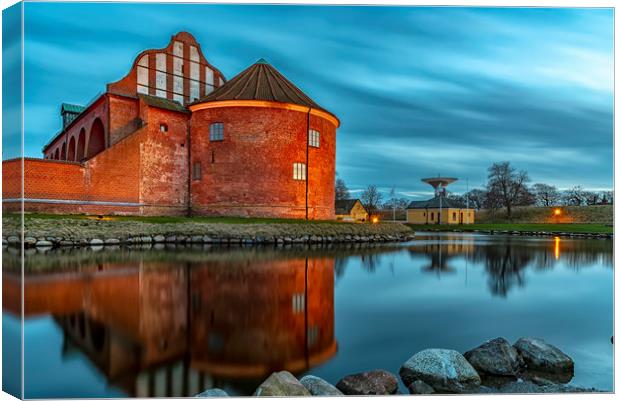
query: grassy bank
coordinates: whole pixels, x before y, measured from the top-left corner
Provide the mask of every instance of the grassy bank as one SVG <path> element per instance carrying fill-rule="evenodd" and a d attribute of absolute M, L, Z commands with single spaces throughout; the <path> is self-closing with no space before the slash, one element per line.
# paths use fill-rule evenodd
<path fill-rule="evenodd" d="M 331 221 L 312 221 L 285 219 L 235 218 L 203 217 L 108 217 L 101 219 L 89 216 L 27 214 L 25 218 L 25 236 L 39 239 L 53 238 L 57 243 L 62 240 L 75 241 L 93 239 L 116 239 L 121 240 L 144 236 L 181 236 L 185 237 L 200 236 L 212 236 L 216 238 L 230 238 L 261 239 L 281 237 L 298 238 L 312 236 L 318 236 L 324 239 L 330 237 L 357 236 L 362 237 L 377 236 L 395 236 L 402 237 L 411 235 L 411 230 L 405 225 L 398 223 L 347 223 Z M 18 234 L 20 230 L 20 215 L 4 215 L 2 223 L 4 239 Z"/>
<path fill-rule="evenodd" d="M 585 225 L 598 224 L 602 225 L 609 224 L 613 224 L 613 205 L 595 205 L 593 206 L 579 206 L 557 207 L 560 211 L 559 215 L 554 214 L 555 207 L 516 207 L 512 212 L 511 218 L 508 217 L 505 209 L 495 210 L 482 210 L 476 211 L 476 222 L 483 224 L 501 223 L 504 224 L 555 224 L 559 223 L 568 224 L 587 224 Z"/>
<path fill-rule="evenodd" d="M 408 226 L 415 231 L 462 231 L 466 232 L 475 231 L 508 231 L 531 232 L 552 232 L 575 233 L 604 233 L 606 234 L 613 233 L 613 227 L 605 224 L 531 224 L 506 223 L 502 224 L 482 224 L 460 225 L 415 225 L 409 224 Z"/>

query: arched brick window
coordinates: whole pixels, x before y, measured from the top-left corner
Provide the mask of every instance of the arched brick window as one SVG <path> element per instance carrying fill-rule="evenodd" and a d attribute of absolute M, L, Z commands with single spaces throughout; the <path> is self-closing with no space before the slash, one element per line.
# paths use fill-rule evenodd
<path fill-rule="evenodd" d="M 86 157 L 91 158 L 105 149 L 105 141 L 104 128 L 101 120 L 97 118 L 93 123 L 90 131 L 88 143 L 88 148 Z"/>
<path fill-rule="evenodd" d="M 70 139 L 69 144 L 67 158 L 67 160 L 71 161 L 75 161 L 75 149 L 76 146 L 75 141 L 75 137 L 72 136 Z"/>
<path fill-rule="evenodd" d="M 62 149 L 60 157 L 61 157 L 61 160 L 66 160 L 66 145 L 64 142 L 62 145 Z"/>
<path fill-rule="evenodd" d="M 76 153 L 76 161 L 81 162 L 83 158 L 84 160 L 85 154 L 85 130 L 86 129 L 82 128 L 79 134 L 78 139 Z"/>

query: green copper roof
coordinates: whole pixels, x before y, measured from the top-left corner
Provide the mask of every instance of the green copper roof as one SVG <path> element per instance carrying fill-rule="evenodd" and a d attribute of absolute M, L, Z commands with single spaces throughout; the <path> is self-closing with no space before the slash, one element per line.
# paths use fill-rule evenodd
<path fill-rule="evenodd" d="M 61 108 L 61 114 L 63 114 L 66 112 L 78 114 L 82 112 L 85 108 L 84 106 L 76 105 L 74 104 L 62 103 Z"/>
<path fill-rule="evenodd" d="M 260 58 L 256 63 L 257 64 L 269 64 L 264 58 Z"/>

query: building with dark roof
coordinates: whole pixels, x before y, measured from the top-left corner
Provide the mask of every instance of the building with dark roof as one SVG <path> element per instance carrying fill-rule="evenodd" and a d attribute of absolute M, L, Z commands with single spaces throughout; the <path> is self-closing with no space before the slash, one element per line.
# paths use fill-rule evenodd
<path fill-rule="evenodd" d="M 21 160 L 3 161 L 3 205 L 5 209 L 18 208 L 24 198 L 26 211 L 109 214 L 172 215 L 190 214 L 335 219 L 335 149 L 338 118 L 313 100 L 262 58 L 228 82 L 220 71 L 207 61 L 194 37 L 185 31 L 173 36 L 165 48 L 145 50 L 137 56 L 128 74 L 119 81 L 107 84 L 105 92 L 85 106 L 64 103 L 61 108 L 62 128 L 43 148 L 44 159 L 25 159 L 22 170 Z M 25 184 L 23 193 L 19 184 L 23 176 Z"/>
<path fill-rule="evenodd" d="M 367 211 L 359 199 L 345 199 L 341 200 L 336 200 L 335 205 L 335 212 L 337 220 L 349 221 L 367 221 L 369 216 Z"/>
<path fill-rule="evenodd" d="M 470 224 L 474 223 L 474 210 L 469 208 L 461 203 L 442 194 L 439 194 L 431 199 L 423 201 L 412 201 L 407 208 L 407 222 L 413 224 Z"/>

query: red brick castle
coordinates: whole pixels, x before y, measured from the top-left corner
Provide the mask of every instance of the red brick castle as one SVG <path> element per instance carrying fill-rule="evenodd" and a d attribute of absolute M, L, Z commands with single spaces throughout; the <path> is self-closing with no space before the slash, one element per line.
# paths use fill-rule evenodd
<path fill-rule="evenodd" d="M 107 85 L 105 92 L 85 107 L 65 104 L 61 107 L 63 127 L 43 149 L 44 159 L 25 158 L 3 161 L 3 206 L 5 210 L 19 210 L 23 199 L 25 211 L 102 214 L 260 216 L 320 219 L 334 219 L 334 195 L 336 130 L 340 124 L 338 118 L 317 104 L 264 60 L 260 60 L 230 80 L 206 60 L 199 45 L 190 33 L 182 32 L 174 35 L 166 48 L 142 51 L 137 57 L 129 73 L 121 80 Z M 21 190 L 22 167 L 24 180 L 23 194 Z"/>

